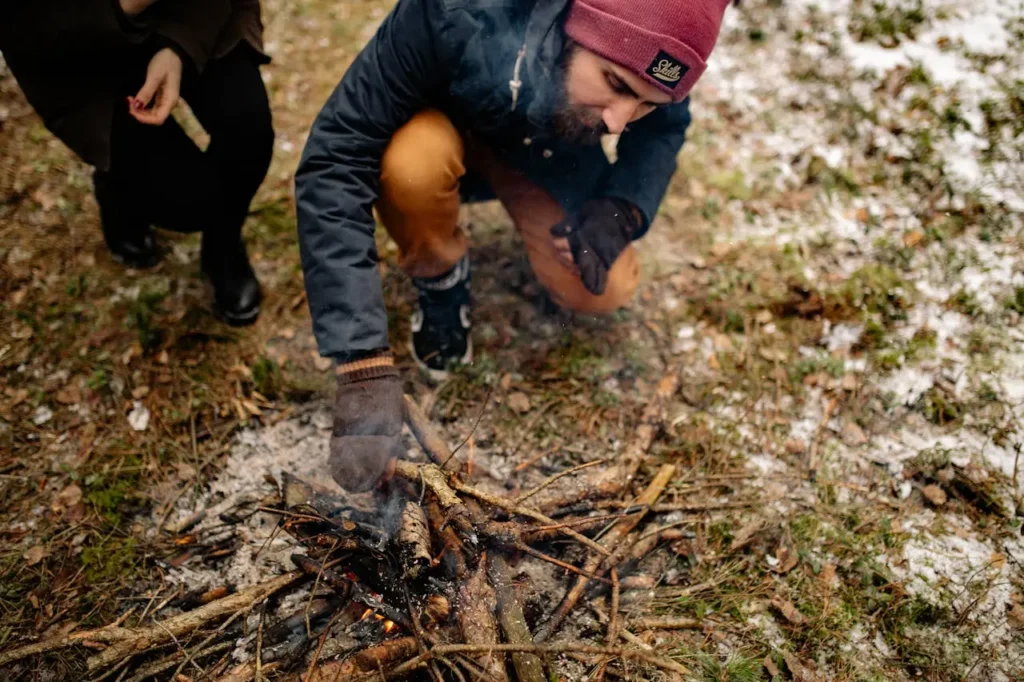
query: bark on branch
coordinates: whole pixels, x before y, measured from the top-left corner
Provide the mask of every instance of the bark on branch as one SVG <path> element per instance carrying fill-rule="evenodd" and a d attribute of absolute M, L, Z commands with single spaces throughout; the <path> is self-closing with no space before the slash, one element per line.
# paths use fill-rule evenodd
<path fill-rule="evenodd" d="M 109 647 L 98 654 L 89 658 L 87 664 L 89 671 L 96 671 L 138 653 L 143 653 L 199 628 L 210 621 L 248 609 L 300 578 L 303 574 L 299 572 L 291 572 L 262 583 L 249 587 L 229 596 L 209 603 L 199 608 L 170 618 L 148 627 L 130 629 L 130 636 L 120 638 Z"/>

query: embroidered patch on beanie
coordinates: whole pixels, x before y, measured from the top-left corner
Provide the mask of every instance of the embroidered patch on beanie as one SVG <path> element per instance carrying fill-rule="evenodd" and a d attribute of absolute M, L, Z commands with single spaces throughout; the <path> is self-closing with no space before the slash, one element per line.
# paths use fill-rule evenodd
<path fill-rule="evenodd" d="M 689 68 L 685 63 L 662 50 L 656 56 L 649 66 L 646 71 L 648 75 L 662 83 L 669 88 L 675 88 L 687 73 Z"/>

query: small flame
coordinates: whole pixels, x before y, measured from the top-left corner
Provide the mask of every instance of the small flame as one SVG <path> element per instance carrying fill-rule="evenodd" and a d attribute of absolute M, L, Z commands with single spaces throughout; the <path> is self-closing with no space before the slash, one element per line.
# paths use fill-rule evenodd
<path fill-rule="evenodd" d="M 376 613 L 371 609 L 367 608 L 359 619 L 361 621 L 367 620 L 372 615 L 374 620 L 383 621 L 383 627 L 386 634 L 391 633 L 397 626 L 392 620 L 386 620 L 384 616 Z"/>

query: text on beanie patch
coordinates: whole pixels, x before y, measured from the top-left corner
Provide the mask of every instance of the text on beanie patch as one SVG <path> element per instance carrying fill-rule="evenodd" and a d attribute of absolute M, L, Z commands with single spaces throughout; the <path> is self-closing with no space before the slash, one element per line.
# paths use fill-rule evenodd
<path fill-rule="evenodd" d="M 659 51 L 657 55 L 646 70 L 648 75 L 670 88 L 675 88 L 685 75 L 689 69 L 683 62 L 663 51 Z"/>

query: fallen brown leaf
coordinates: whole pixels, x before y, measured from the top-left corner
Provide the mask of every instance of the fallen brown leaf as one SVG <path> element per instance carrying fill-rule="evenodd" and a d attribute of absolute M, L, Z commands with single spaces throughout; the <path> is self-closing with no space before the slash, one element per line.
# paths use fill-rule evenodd
<path fill-rule="evenodd" d="M 815 682 L 815 676 L 813 672 L 792 653 L 783 651 L 782 655 L 793 678 L 794 682 Z"/>
<path fill-rule="evenodd" d="M 801 439 L 791 439 L 786 441 L 784 447 L 787 452 L 794 455 L 801 454 L 805 451 L 806 445 Z"/>
<path fill-rule="evenodd" d="M 850 421 L 843 426 L 842 438 L 845 444 L 851 447 L 857 447 L 866 443 L 868 439 L 862 428 L 854 422 Z"/>
<path fill-rule="evenodd" d="M 41 545 L 36 545 L 25 552 L 24 556 L 27 566 L 33 566 L 41 562 L 45 558 L 50 555 L 47 548 Z"/>
<path fill-rule="evenodd" d="M 760 517 L 754 519 L 743 526 L 738 530 L 729 546 L 729 552 L 735 552 L 749 544 L 754 538 L 759 533 L 767 526 L 767 521 Z"/>
<path fill-rule="evenodd" d="M 778 564 L 773 570 L 781 575 L 785 575 L 794 569 L 799 563 L 799 554 L 787 545 L 780 544 L 775 553 Z"/>
<path fill-rule="evenodd" d="M 70 484 L 61 491 L 56 497 L 54 502 L 54 506 L 66 509 L 78 504 L 82 500 L 83 492 L 81 488 L 75 484 Z"/>
<path fill-rule="evenodd" d="M 802 625 L 806 620 L 805 616 L 797 609 L 793 603 L 778 596 L 776 596 L 771 603 L 783 616 L 789 623 L 796 625 Z"/>
<path fill-rule="evenodd" d="M 55 394 L 56 401 L 65 405 L 73 405 L 79 403 L 81 400 L 81 392 L 76 384 L 69 384 Z"/>
<path fill-rule="evenodd" d="M 824 592 L 828 593 L 833 589 L 836 576 L 836 565 L 827 562 L 822 568 L 821 572 L 818 577 L 818 580 L 821 585 Z"/>
<path fill-rule="evenodd" d="M 923 241 L 925 234 L 919 230 L 914 230 L 903 234 L 902 240 L 905 247 L 912 248 L 918 245 Z"/>
<path fill-rule="evenodd" d="M 1015 604 L 1008 613 L 1008 621 L 1015 629 L 1024 630 L 1024 607 L 1020 604 Z"/>
<path fill-rule="evenodd" d="M 514 392 L 508 396 L 508 403 L 509 407 L 518 413 L 522 414 L 529 411 L 531 407 L 530 401 L 527 395 L 521 392 Z"/>
<path fill-rule="evenodd" d="M 944 505 L 947 501 L 947 494 L 940 486 L 933 484 L 925 486 L 922 490 L 923 496 L 933 505 L 938 507 Z"/>

